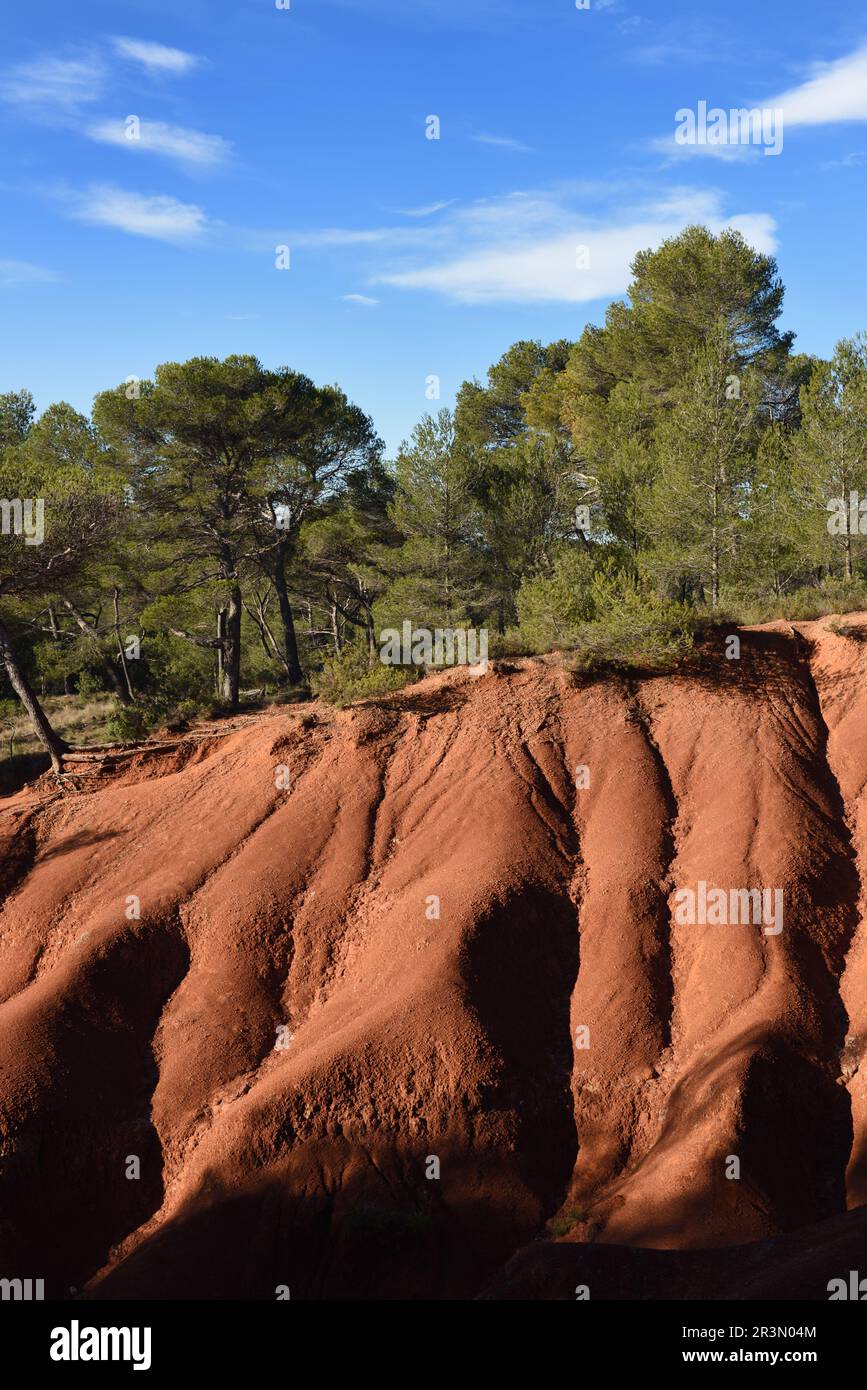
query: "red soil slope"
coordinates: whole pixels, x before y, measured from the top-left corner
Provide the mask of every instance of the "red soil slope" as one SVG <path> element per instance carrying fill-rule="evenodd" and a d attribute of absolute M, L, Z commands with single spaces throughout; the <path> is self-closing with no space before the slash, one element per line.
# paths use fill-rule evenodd
<path fill-rule="evenodd" d="M 593 1296 L 826 1296 L 825 1283 L 867 1257 L 867 1226 L 851 1209 L 867 1201 L 867 962 L 862 883 L 867 842 L 867 646 L 822 622 L 743 631 L 740 661 L 713 652 L 699 669 L 660 678 L 574 680 L 552 663 L 530 660 L 430 678 L 405 695 L 345 711 L 274 712 L 122 763 L 54 792 L 49 782 L 0 804 L 0 1275 L 46 1278 L 50 1297 L 87 1286 L 87 1297 L 272 1298 L 282 1284 L 302 1298 L 567 1297 L 583 1274 Z M 784 930 L 772 936 L 759 925 L 676 925 L 673 894 L 702 880 L 718 888 L 783 888 Z M 576 788 L 577 766 L 589 768 L 589 787 Z M 846 619 L 867 637 L 867 615 Z M 743 1244 L 728 1257 L 699 1252 Z"/>

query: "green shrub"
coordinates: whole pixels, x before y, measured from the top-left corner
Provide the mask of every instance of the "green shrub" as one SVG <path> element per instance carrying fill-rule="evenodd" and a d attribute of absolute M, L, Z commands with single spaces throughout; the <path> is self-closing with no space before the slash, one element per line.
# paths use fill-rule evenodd
<path fill-rule="evenodd" d="M 403 688 L 416 674 L 415 669 L 384 665 L 377 658 L 372 666 L 366 650 L 355 646 L 347 646 L 341 653 L 326 660 L 320 671 L 311 677 L 311 686 L 316 696 L 340 708 L 356 700 L 387 694 Z"/>
<path fill-rule="evenodd" d="M 107 738 L 113 742 L 133 742 L 146 738 L 154 729 L 162 727 L 171 732 L 180 732 L 197 719 L 212 716 L 215 712 L 214 701 L 197 698 L 188 698 L 175 701 L 167 697 L 146 696 L 139 699 L 136 704 L 127 706 L 116 703 L 106 722 Z"/>
<path fill-rule="evenodd" d="M 746 625 L 759 624 L 776 620 L 809 621 L 818 619 L 829 614 L 867 610 L 867 587 L 859 578 L 848 581 L 833 578 L 814 585 L 801 587 L 785 595 L 762 597 L 742 596 L 735 591 L 731 596 L 731 605 L 740 623 Z"/>
<path fill-rule="evenodd" d="M 108 741 L 114 743 L 133 742 L 146 738 L 154 723 L 154 712 L 143 704 L 125 706 L 117 704 L 106 720 L 106 733 Z"/>
<path fill-rule="evenodd" d="M 104 693 L 104 683 L 91 671 L 86 669 L 79 672 L 77 680 L 77 693 L 85 699 L 90 698 L 98 694 Z"/>
<path fill-rule="evenodd" d="M 176 732 L 183 731 L 199 719 L 213 714 L 213 702 L 203 702 L 197 699 L 187 698 L 179 701 L 165 712 L 160 721 L 169 732 Z"/>
<path fill-rule="evenodd" d="M 527 633 L 518 628 L 511 629 L 504 634 L 498 634 L 494 633 L 489 635 L 489 659 L 495 660 L 534 655 L 545 649 L 545 644 L 540 645 L 538 641 L 530 638 Z"/>
<path fill-rule="evenodd" d="M 590 553 L 572 548 L 559 554 L 550 576 L 537 577 L 522 586 L 518 596 L 520 632 L 535 651 L 556 645 L 577 650 L 577 668 L 588 669 L 609 665 L 668 667 L 691 650 L 699 619 L 695 610 L 659 595 L 650 584 L 638 584 L 616 568 L 597 569 Z"/>
<path fill-rule="evenodd" d="M 625 576 L 609 577 L 598 575 L 593 584 L 595 620 L 581 626 L 578 635 L 578 668 L 591 669 L 605 665 L 667 669 L 687 655 L 694 647 L 694 637 L 701 621 L 696 611 L 683 604 L 661 597 L 649 586 L 636 586 Z"/>
<path fill-rule="evenodd" d="M 524 582 L 516 596 L 520 631 L 533 650 L 542 651 L 554 646 L 574 646 L 583 625 L 594 617 L 594 601 L 592 587 L 594 576 L 594 562 L 589 552 L 571 547 L 559 553 L 550 575 L 541 575 Z"/>

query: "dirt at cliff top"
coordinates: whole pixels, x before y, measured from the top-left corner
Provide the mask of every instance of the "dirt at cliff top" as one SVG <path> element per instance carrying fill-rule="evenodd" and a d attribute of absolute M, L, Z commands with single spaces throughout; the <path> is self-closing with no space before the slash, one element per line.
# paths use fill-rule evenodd
<path fill-rule="evenodd" d="M 802 1297 L 824 1298 L 842 1248 L 867 1244 L 855 1207 L 867 1201 L 867 963 L 862 882 L 867 845 L 867 625 L 865 614 L 846 617 L 854 636 L 832 632 L 829 620 L 742 630 L 740 658 L 726 660 L 723 644 L 696 669 L 647 678 L 574 679 L 550 662 L 526 660 L 432 677 L 399 696 L 345 710 L 276 710 L 99 768 L 89 763 L 61 795 L 46 781 L 0 803 L 0 1275 L 45 1277 L 50 1298 L 87 1286 L 88 1297 L 271 1298 L 282 1285 L 296 1298 L 383 1298 L 563 1295 L 557 1282 L 588 1269 L 610 1291 L 646 1278 L 649 1297 L 677 1287 L 734 1297 L 743 1261 L 732 1251 L 729 1284 L 702 1274 L 701 1249 L 750 1245 L 754 1286 L 776 1289 L 774 1270 L 794 1259 Z M 760 922 L 678 921 L 676 894 L 704 884 L 744 903 L 747 889 L 782 890 L 782 931 Z"/>

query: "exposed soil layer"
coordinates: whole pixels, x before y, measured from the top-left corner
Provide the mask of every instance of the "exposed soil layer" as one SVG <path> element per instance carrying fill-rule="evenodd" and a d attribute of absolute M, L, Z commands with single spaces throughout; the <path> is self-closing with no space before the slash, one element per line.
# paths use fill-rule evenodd
<path fill-rule="evenodd" d="M 726 660 L 724 635 L 698 665 L 666 676 L 574 678 L 554 661 L 525 660 L 431 677 L 401 695 L 340 712 L 298 706 L 203 729 L 173 745 L 81 764 L 60 793 L 48 776 L 0 806 L 0 1275 L 45 1278 L 49 1297 L 272 1298 L 286 1285 L 294 1298 L 572 1298 L 581 1283 L 596 1297 L 827 1297 L 826 1285 L 867 1257 L 867 1178 L 867 929 L 867 643 L 867 615 L 846 617 L 856 636 L 834 633 L 829 620 L 742 630 L 740 659 Z M 782 890 L 783 922 L 679 922 L 676 894 L 704 883 L 743 905 L 750 889 Z"/>

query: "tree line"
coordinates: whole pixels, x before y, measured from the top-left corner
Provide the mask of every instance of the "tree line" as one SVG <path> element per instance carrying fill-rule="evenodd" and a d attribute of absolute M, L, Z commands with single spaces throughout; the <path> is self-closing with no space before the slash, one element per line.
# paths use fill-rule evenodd
<path fill-rule="evenodd" d="M 38 416 L 26 389 L 0 395 L 0 653 L 7 690 L 23 703 L 57 770 L 67 747 L 41 708 L 45 695 L 108 690 L 115 698 L 114 732 L 119 738 L 140 736 L 173 709 L 237 708 L 245 691 L 322 694 L 339 700 L 394 686 L 409 676 L 379 664 L 378 632 L 403 625 L 487 628 L 503 652 L 574 648 L 589 660 L 657 660 L 685 650 L 699 621 L 726 613 L 756 618 L 864 606 L 860 489 L 867 495 L 867 338 L 841 340 L 830 361 L 794 352 L 794 334 L 780 329 L 784 290 L 774 259 L 751 248 L 737 232 L 693 228 L 634 259 L 629 292 L 575 340 L 515 342 L 479 381 L 463 383 L 453 410 L 425 416 L 390 461 L 369 417 L 336 386 L 320 386 L 290 368 L 269 370 L 253 357 L 201 358 L 158 366 L 152 380 L 123 383 L 96 396 L 90 419 L 61 401 Z M 39 543 L 17 524 L 13 501 L 44 499 L 44 535 Z"/>

